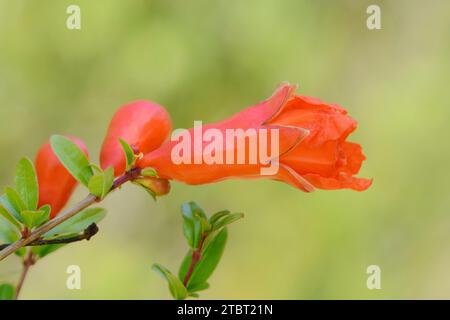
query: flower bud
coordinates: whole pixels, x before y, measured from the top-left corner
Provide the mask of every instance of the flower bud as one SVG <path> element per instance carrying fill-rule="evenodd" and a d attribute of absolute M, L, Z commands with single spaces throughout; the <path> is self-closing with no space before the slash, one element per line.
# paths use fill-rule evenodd
<path fill-rule="evenodd" d="M 101 167 L 105 169 L 110 166 L 114 167 L 115 177 L 124 173 L 126 169 L 126 160 L 119 139 L 122 139 L 130 145 L 136 154 L 140 153 L 145 154 L 158 148 L 167 138 L 171 131 L 171 122 L 170 117 L 167 112 L 163 107 L 151 102 L 145 101 L 136 101 L 123 106 L 117 110 L 111 121 L 101 149 L 100 160 Z"/>
<path fill-rule="evenodd" d="M 134 180 L 133 181 L 133 182 L 140 185 L 149 191 L 152 195 L 157 196 L 162 196 L 168 194 L 170 191 L 170 183 L 168 180 L 159 178 L 151 177 L 145 177 Z"/>

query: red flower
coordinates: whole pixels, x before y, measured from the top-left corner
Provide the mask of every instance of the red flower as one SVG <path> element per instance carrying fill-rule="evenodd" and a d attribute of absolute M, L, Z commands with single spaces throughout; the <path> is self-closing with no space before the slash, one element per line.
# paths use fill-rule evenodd
<path fill-rule="evenodd" d="M 318 99 L 294 94 L 296 87 L 283 83 L 269 99 L 254 106 L 248 108 L 221 122 L 203 126 L 203 130 L 216 129 L 225 136 L 226 129 L 279 129 L 279 158 L 270 160 L 279 162 L 279 171 L 273 176 L 261 176 L 261 168 L 268 165 L 260 162 L 256 164 L 198 163 L 181 163 L 177 164 L 172 161 L 172 154 L 179 141 L 169 141 L 137 162 L 139 167 L 154 167 L 161 178 L 178 180 L 190 184 L 201 184 L 214 182 L 230 178 L 249 178 L 266 177 L 285 182 L 304 191 L 313 191 L 314 187 L 327 190 L 347 188 L 359 191 L 367 189 L 371 185 L 372 180 L 354 177 L 358 172 L 364 159 L 360 145 L 345 140 L 356 128 L 357 122 L 348 116 L 346 110 L 337 105 L 324 103 Z M 193 159 L 199 156 L 215 156 L 205 149 L 212 142 L 204 141 L 199 154 L 192 141 Z M 221 148 L 212 153 L 221 153 L 224 159 L 227 147 L 224 142 Z M 189 130 L 191 136 L 195 133 L 193 128 Z M 237 146 L 233 148 L 235 152 L 239 151 Z"/>
<path fill-rule="evenodd" d="M 38 207 L 48 204 L 51 205 L 51 218 L 55 217 L 67 203 L 77 184 L 77 182 L 69 172 L 65 168 L 54 153 L 49 142 L 48 142 L 41 146 L 36 156 L 35 163 L 36 171 L 39 187 L 39 200 Z M 88 152 L 84 143 L 80 140 L 74 137 L 68 137 L 82 149 L 84 153 L 88 156 Z"/>
<path fill-rule="evenodd" d="M 120 138 L 127 142 L 136 152 L 145 154 L 157 148 L 166 140 L 170 133 L 171 129 L 171 122 L 170 117 L 164 108 L 154 103 L 146 101 L 137 101 L 123 106 L 117 110 L 112 119 L 102 146 L 100 157 L 101 167 L 105 169 L 111 165 L 115 170 L 115 177 L 124 173 L 126 168 L 126 163 L 123 151 L 118 138 Z"/>

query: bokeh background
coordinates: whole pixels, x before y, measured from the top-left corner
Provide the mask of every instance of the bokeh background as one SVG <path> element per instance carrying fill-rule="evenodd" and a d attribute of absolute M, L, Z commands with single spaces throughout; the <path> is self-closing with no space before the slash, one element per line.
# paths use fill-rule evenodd
<path fill-rule="evenodd" d="M 0 0 L 0 186 L 12 185 L 14 164 L 24 155 L 33 157 L 38 147 L 53 133 L 72 134 L 85 140 L 95 161 L 110 118 L 119 105 L 138 99 L 153 100 L 167 107 L 176 128 L 192 126 L 194 120 L 217 121 L 269 96 L 278 83 L 284 80 L 299 84 L 301 93 L 343 105 L 360 124 L 351 139 L 362 144 L 367 158 L 360 175 L 374 178 L 374 185 L 367 192 L 337 191 L 306 194 L 280 183 L 269 181 L 229 181 L 212 185 L 195 187 L 174 183 L 172 193 L 156 202 L 135 186 L 126 186 L 103 203 L 110 213 L 100 225 L 101 232 L 91 241 L 72 245 L 52 254 L 32 268 L 21 298 L 92 299 L 157 299 L 170 298 L 166 284 L 149 267 L 157 261 L 175 272 L 187 248 L 182 234 L 180 208 L 182 201 L 195 200 L 211 213 L 225 208 L 246 213 L 246 219 L 230 227 L 230 236 L 222 262 L 210 280 L 211 288 L 201 294 L 202 298 L 322 299 L 349 298 L 450 298 L 450 149 L 449 145 L 450 95 L 450 2 L 446 0 L 424 1 L 276 0 L 192 0 L 130 1 L 108 0 L 12 1 Z M 18 257 L 12 257 L 0 264 L 0 281 L 16 282 L 20 268 Z M 73 264 L 80 265 L 82 273 L 82 290 L 66 289 L 66 267 Z M 374 2 L 381 7 L 382 30 L 368 31 L 366 7 Z M 382 271 L 382 290 L 368 290 L 366 268 L 372 264 L 379 265 Z M 81 30 L 68 30 L 66 9 L 71 3 L 81 6 Z M 78 190 L 72 200 L 81 199 L 86 191 Z"/>

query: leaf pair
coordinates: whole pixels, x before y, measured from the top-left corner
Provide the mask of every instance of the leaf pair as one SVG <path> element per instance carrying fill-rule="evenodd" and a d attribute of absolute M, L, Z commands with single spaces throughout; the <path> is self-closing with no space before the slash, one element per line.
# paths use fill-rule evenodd
<path fill-rule="evenodd" d="M 110 167 L 105 170 L 98 168 L 97 169 L 98 172 L 91 177 L 88 184 L 89 192 L 102 200 L 110 192 L 114 182 L 114 171 L 113 167 Z"/>
<path fill-rule="evenodd" d="M 190 202 L 182 204 L 183 227 L 183 231 L 189 245 L 193 249 L 197 249 L 199 246 L 205 233 L 211 230 L 211 226 L 203 209 L 194 202 Z"/>

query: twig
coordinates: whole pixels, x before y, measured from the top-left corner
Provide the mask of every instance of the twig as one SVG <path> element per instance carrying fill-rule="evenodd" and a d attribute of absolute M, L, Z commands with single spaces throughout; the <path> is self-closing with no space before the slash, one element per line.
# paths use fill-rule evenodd
<path fill-rule="evenodd" d="M 94 195 L 90 194 L 87 197 L 72 207 L 63 211 L 58 215 L 33 231 L 28 237 L 20 239 L 7 247 L 0 251 L 0 261 L 1 261 L 19 249 L 41 238 L 44 234 L 93 204 L 102 201 Z M 136 179 L 140 175 L 141 169 L 139 168 L 134 168 L 116 179 L 110 191 L 113 191 L 128 181 Z"/>
<path fill-rule="evenodd" d="M 17 300 L 21 291 L 22 288 L 27 275 L 30 268 L 35 262 L 34 256 L 31 250 L 29 250 L 27 254 L 27 255 L 23 261 L 23 268 L 20 276 L 19 281 L 16 287 L 15 297 L 15 300 Z"/>
<path fill-rule="evenodd" d="M 26 246 L 30 247 L 31 246 L 39 246 L 55 244 L 66 244 L 84 240 L 88 240 L 96 234 L 97 234 L 99 230 L 96 224 L 94 223 L 93 223 L 87 227 L 81 234 L 75 236 L 63 238 L 51 239 L 47 240 L 43 239 L 39 239 L 28 244 Z M 3 244 L 5 245 L 0 245 L 0 250 L 1 250 L 7 247 L 12 244 Z"/>
<path fill-rule="evenodd" d="M 193 250 L 192 255 L 192 257 L 190 265 L 183 281 L 184 286 L 186 287 L 191 277 L 195 267 L 200 260 L 203 246 L 206 237 L 207 236 L 203 235 L 200 241 L 199 245 L 197 249 Z"/>

